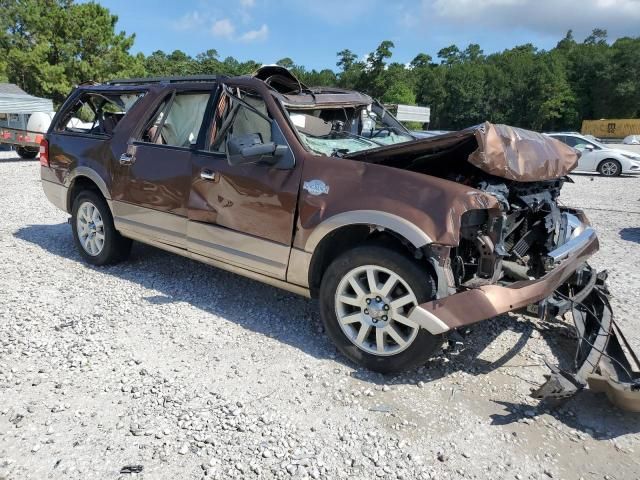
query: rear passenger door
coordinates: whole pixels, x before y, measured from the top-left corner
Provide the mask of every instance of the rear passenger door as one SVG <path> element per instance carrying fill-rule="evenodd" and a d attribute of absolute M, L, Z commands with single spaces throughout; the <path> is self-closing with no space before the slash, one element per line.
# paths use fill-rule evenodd
<path fill-rule="evenodd" d="M 191 181 L 191 152 L 196 143 L 210 96 L 212 91 L 208 88 L 201 90 L 170 89 L 153 107 L 144 122 L 133 135 L 126 148 L 116 160 L 114 171 L 113 211 L 116 228 L 126 235 L 144 241 L 155 241 L 186 249 L 187 207 Z"/>

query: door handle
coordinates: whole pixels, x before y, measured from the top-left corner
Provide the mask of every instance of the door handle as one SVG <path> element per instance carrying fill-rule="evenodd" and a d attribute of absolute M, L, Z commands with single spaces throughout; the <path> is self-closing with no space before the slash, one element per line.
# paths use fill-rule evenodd
<path fill-rule="evenodd" d="M 133 164 L 135 161 L 135 157 L 132 155 L 128 153 L 123 153 L 120 157 L 118 162 L 122 165 L 127 166 Z"/>
<path fill-rule="evenodd" d="M 203 169 L 200 174 L 200 177 L 205 180 L 214 181 L 218 181 L 218 173 L 208 169 Z"/>

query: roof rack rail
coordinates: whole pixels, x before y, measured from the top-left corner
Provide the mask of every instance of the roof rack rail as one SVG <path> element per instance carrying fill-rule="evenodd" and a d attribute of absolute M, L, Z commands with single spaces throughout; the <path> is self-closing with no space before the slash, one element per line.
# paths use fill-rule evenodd
<path fill-rule="evenodd" d="M 151 83 L 173 83 L 196 82 L 206 82 L 217 81 L 223 78 L 228 78 L 223 75 L 191 75 L 189 76 L 178 76 L 156 77 L 121 79 L 114 79 L 103 83 L 112 86 L 121 85 L 148 84 Z"/>

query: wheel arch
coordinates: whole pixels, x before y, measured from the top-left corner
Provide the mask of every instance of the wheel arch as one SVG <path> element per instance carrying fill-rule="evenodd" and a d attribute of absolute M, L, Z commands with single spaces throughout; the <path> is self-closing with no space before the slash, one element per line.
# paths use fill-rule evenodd
<path fill-rule="evenodd" d="M 78 167 L 72 172 L 68 178 L 67 212 L 71 212 L 73 206 L 73 202 L 78 194 L 83 190 L 88 189 L 99 192 L 107 202 L 110 209 L 112 209 L 111 198 L 105 181 L 93 170 L 86 167 Z"/>
<path fill-rule="evenodd" d="M 596 171 L 599 172 L 602 165 L 606 162 L 611 161 L 615 162 L 619 165 L 620 169 L 620 173 L 622 173 L 623 168 L 621 160 L 612 156 L 608 156 L 599 161 L 596 168 Z"/>
<path fill-rule="evenodd" d="M 305 250 L 312 253 L 308 268 L 308 284 L 312 297 L 317 296 L 323 275 L 330 263 L 343 252 L 362 244 L 366 241 L 373 241 L 407 253 L 414 255 L 432 242 L 430 237 L 416 226 L 401 217 L 383 212 L 369 211 L 347 212 L 331 217 L 318 225 L 305 244 Z M 426 261 L 425 266 L 438 279 L 438 273 L 434 272 L 430 263 Z"/>

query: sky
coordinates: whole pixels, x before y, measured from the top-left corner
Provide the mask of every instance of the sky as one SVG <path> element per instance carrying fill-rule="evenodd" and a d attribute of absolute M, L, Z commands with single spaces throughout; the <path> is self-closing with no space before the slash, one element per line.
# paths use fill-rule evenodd
<path fill-rule="evenodd" d="M 336 52 L 348 48 L 362 58 L 384 40 L 392 40 L 395 45 L 392 61 L 408 63 L 419 53 L 427 53 L 435 57 L 441 48 L 455 44 L 462 49 L 471 43 L 478 43 L 487 54 L 529 42 L 542 49 L 552 49 L 569 29 L 573 30 L 575 38 L 581 42 L 595 27 L 607 29 L 610 41 L 625 36 L 640 36 L 640 0 L 310 0 L 135 0 L 98 0 L 119 17 L 117 29 L 137 34 L 133 53 L 142 52 L 148 54 L 159 49 L 168 52 L 178 49 L 192 55 L 214 48 L 219 52 L 221 60 L 230 55 L 242 61 L 252 59 L 262 63 L 272 63 L 287 56 L 310 69 L 336 68 Z"/>

